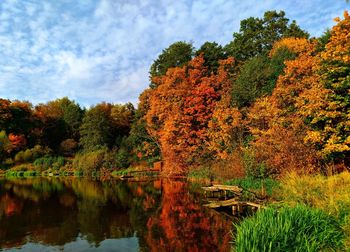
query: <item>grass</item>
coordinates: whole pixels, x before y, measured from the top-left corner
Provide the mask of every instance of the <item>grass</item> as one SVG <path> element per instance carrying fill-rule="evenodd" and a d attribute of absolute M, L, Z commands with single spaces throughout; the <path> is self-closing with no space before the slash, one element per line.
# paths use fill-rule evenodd
<path fill-rule="evenodd" d="M 187 175 L 188 178 L 195 179 L 208 179 L 213 178 L 213 175 L 209 168 L 205 167 L 203 167 L 199 169 L 191 169 Z"/>
<path fill-rule="evenodd" d="M 6 177 L 30 177 L 39 176 L 41 172 L 33 170 L 21 171 L 12 170 L 8 170 L 5 174 Z"/>
<path fill-rule="evenodd" d="M 235 242 L 235 251 L 239 252 L 250 251 L 248 252 L 269 251 L 319 251 L 338 250 L 343 249 L 343 243 L 344 233 L 339 223 L 336 218 L 320 210 L 300 205 L 293 208 L 288 207 L 284 207 L 278 210 L 270 208 L 260 211 L 254 216 L 246 219 L 236 226 L 237 230 L 237 234 Z"/>
<path fill-rule="evenodd" d="M 321 209 L 328 213 L 338 216 L 342 218 L 350 214 L 350 172 L 343 172 L 343 173 L 332 176 L 313 175 L 315 176 L 305 175 L 300 176 L 294 173 L 289 174 L 282 179 L 280 188 L 277 192 L 280 196 L 282 200 L 290 205 L 302 204 Z"/>
<path fill-rule="evenodd" d="M 233 179 L 225 182 L 225 184 L 230 185 L 236 185 L 241 187 L 246 190 L 251 191 L 255 193 L 261 197 L 265 197 L 267 196 L 271 197 L 275 189 L 278 188 L 279 184 L 280 184 L 277 180 L 269 178 L 264 179 L 260 179 L 251 177 L 244 177 L 246 178 L 238 179 Z"/>
<path fill-rule="evenodd" d="M 343 173 L 331 176 L 316 175 L 312 176 L 308 175 L 304 175 L 300 176 L 294 173 L 291 173 L 284 177 L 281 183 L 281 186 L 277 192 L 283 202 L 291 206 L 301 204 L 320 209 L 338 218 L 346 235 L 345 244 L 349 252 L 350 250 L 350 172 L 343 172 Z"/>

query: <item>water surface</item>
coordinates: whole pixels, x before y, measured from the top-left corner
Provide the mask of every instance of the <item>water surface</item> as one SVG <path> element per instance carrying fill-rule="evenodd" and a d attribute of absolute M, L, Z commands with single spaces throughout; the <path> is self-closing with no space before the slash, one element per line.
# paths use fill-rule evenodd
<path fill-rule="evenodd" d="M 201 195 L 192 185 L 182 181 L 159 179 L 151 181 L 137 182 L 129 182 L 113 180 L 103 181 L 79 178 L 24 178 L 20 179 L 0 179 L 0 251 L 230 251 L 232 220 L 212 210 L 201 207 Z"/>

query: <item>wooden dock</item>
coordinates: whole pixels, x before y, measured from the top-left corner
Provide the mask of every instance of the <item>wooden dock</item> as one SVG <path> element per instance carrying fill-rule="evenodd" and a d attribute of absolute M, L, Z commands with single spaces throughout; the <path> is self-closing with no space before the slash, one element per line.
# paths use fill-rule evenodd
<path fill-rule="evenodd" d="M 265 207 L 262 205 L 257 203 L 246 201 L 241 201 L 240 199 L 244 190 L 238 186 L 218 185 L 215 185 L 207 187 L 202 187 L 205 193 L 206 197 L 210 196 L 211 199 L 213 198 L 217 200 L 210 200 L 211 201 L 203 206 L 210 208 L 217 209 L 230 208 L 234 216 L 243 212 L 248 208 L 252 209 L 254 211 L 258 210 Z M 228 197 L 229 194 L 234 196 Z M 219 199 L 224 197 L 224 200 Z"/>

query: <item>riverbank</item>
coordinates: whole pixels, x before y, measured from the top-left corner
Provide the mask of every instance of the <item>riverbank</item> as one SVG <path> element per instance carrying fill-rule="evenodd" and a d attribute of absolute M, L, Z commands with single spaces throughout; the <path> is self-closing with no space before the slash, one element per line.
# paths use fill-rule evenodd
<path fill-rule="evenodd" d="M 316 175 L 301 175 L 290 173 L 279 179 L 266 178 L 262 179 L 247 177 L 226 180 L 222 179 L 212 180 L 212 178 L 196 176 L 187 176 L 186 179 L 193 184 L 223 184 L 240 186 L 247 193 L 242 195 L 242 200 L 254 201 L 263 199 L 266 208 L 260 210 L 254 215 L 244 219 L 233 227 L 233 251 L 283 251 L 287 248 L 292 248 L 288 251 L 314 251 L 325 250 L 346 251 L 350 249 L 350 172 L 344 172 L 339 174 L 330 176 Z M 101 173 L 92 173 L 88 176 L 78 171 L 72 171 L 43 172 L 30 170 L 24 171 L 18 171 L 10 169 L 7 173 L 2 172 L 0 176 L 9 177 L 65 176 L 88 177 L 101 177 Z M 159 173 L 139 169 L 123 169 L 109 173 L 109 178 L 125 178 L 132 173 L 133 179 L 142 178 L 159 177 Z M 325 239 L 328 237 L 336 237 L 331 239 Z M 264 230 L 262 236 L 260 230 Z M 326 240 L 328 242 L 320 242 Z"/>
<path fill-rule="evenodd" d="M 281 180 L 279 184 L 273 191 L 270 202 L 267 204 L 267 208 L 259 211 L 253 216 L 245 219 L 234 227 L 237 231 L 233 247 L 234 251 L 345 251 L 349 251 L 350 247 L 350 172 L 343 172 L 343 173 L 331 176 L 313 175 L 298 175 L 294 173 L 288 174 Z"/>

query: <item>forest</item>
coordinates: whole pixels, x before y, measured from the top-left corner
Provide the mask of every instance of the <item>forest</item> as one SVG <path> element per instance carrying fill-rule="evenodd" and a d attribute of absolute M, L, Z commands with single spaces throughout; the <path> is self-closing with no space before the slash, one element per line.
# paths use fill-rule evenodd
<path fill-rule="evenodd" d="M 335 25 L 318 37 L 312 37 L 295 22 L 288 19 L 283 11 L 268 11 L 261 17 L 251 17 L 241 21 L 239 31 L 234 33 L 231 41 L 224 46 L 214 42 L 206 42 L 198 48 L 185 41 L 178 41 L 163 50 L 150 67 L 149 74 L 149 87 L 140 94 L 137 108 L 131 103 L 121 104 L 102 102 L 86 109 L 67 97 L 35 105 L 27 101 L 0 99 L 0 175 L 10 177 L 34 176 L 50 173 L 59 175 L 104 176 L 120 172 L 148 168 L 161 161 L 162 166 L 161 177 L 175 177 L 202 178 L 254 188 L 266 195 L 271 196 L 270 189 L 278 187 L 278 192 L 273 198 L 278 204 L 259 213 L 237 225 L 236 251 L 285 251 L 294 247 L 297 251 L 342 250 L 350 247 L 350 174 L 350 14 L 345 10 L 343 17 L 335 18 Z M 260 236 L 259 230 L 264 230 L 265 236 Z"/>
<path fill-rule="evenodd" d="M 350 58 L 349 49 L 350 18 L 348 13 L 336 20 L 337 24 L 318 38 L 312 38 L 293 21 L 288 20 L 283 12 L 267 11 L 262 18 L 250 18 L 242 20 L 239 32 L 233 33 L 233 40 L 224 46 L 211 42 L 206 42 L 198 50 L 185 41 L 175 42 L 163 51 L 150 67 L 149 86 L 140 96 L 137 109 L 132 103 L 114 104 L 103 102 L 86 109 L 66 97 L 33 106 L 29 101 L 0 99 L 0 154 L 1 170 L 10 169 L 20 171 L 41 170 L 72 170 L 86 174 L 102 170 L 106 172 L 130 167 L 151 165 L 156 161 L 163 160 L 163 175 L 184 175 L 204 171 L 211 174 L 239 177 L 250 175 L 256 177 L 277 177 L 291 171 L 302 173 L 340 171 L 348 169 L 350 160 L 349 87 Z"/>

